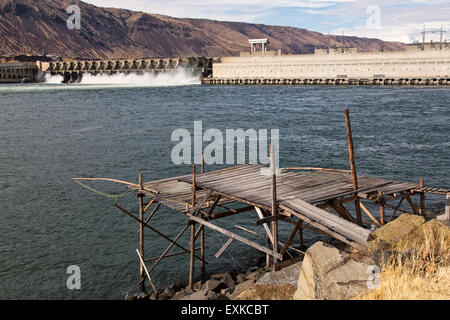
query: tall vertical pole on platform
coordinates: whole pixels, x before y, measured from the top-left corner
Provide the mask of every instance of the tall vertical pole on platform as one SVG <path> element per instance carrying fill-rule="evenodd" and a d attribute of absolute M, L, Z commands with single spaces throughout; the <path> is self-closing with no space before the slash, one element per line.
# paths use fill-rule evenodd
<path fill-rule="evenodd" d="M 355 192 L 358 188 L 358 184 L 356 168 L 354 154 L 354 148 L 352 136 L 350 118 L 348 109 L 345 109 L 346 124 L 349 155 L 350 163 L 352 178 L 353 189 Z M 362 226 L 362 219 L 361 212 L 360 201 L 356 194 L 355 193 L 356 198 L 355 203 L 355 208 L 357 219 L 357 223 Z"/>
<path fill-rule="evenodd" d="M 272 217 L 277 215 L 277 200 L 276 177 L 276 171 L 275 154 L 272 144 L 270 147 L 271 176 L 271 183 L 272 205 Z M 278 220 L 275 218 L 272 223 L 273 241 L 273 252 L 274 254 L 278 253 Z M 276 259 L 274 255 L 273 260 L 273 271 L 276 271 L 277 257 Z"/>
<path fill-rule="evenodd" d="M 446 218 L 449 222 L 450 220 L 450 193 L 447 193 L 446 196 L 446 203 L 445 212 Z"/>
<path fill-rule="evenodd" d="M 190 241 L 190 258 L 189 279 L 189 289 L 193 288 L 194 269 L 195 259 L 194 261 L 195 255 L 195 222 L 191 220 L 190 223 L 191 230 Z M 194 163 L 193 167 L 192 178 L 192 210 L 194 209 L 196 200 L 196 166 Z M 191 212 L 191 214 L 196 214 L 193 212 Z"/>
<path fill-rule="evenodd" d="M 204 226 L 201 226 L 200 237 L 200 246 L 201 266 L 201 270 L 202 276 L 205 272 L 205 230 Z M 201 173 L 202 175 L 205 173 L 204 162 L 204 156 L 202 152 L 201 165 Z"/>
<path fill-rule="evenodd" d="M 380 224 L 383 225 L 384 225 L 384 208 L 385 202 L 383 194 L 380 190 L 378 193 L 378 200 L 380 207 Z"/>
<path fill-rule="evenodd" d="M 425 216 L 425 193 L 421 190 L 420 195 L 420 207 L 419 211 L 422 216 Z M 424 187 L 424 178 L 420 178 L 420 185 L 419 183 L 420 188 L 423 189 Z"/>
<path fill-rule="evenodd" d="M 144 195 L 142 191 L 143 191 L 143 178 L 142 174 L 139 174 L 139 191 L 137 197 L 138 195 L 139 203 L 139 216 L 140 220 L 139 231 L 140 253 L 140 255 L 142 259 L 142 261 L 140 261 L 140 288 L 141 292 L 145 292 L 145 276 L 144 271 L 145 273 L 143 262 L 141 262 L 145 259 L 144 256 L 144 223 L 143 225 L 144 217 L 144 208 L 143 201 Z"/>

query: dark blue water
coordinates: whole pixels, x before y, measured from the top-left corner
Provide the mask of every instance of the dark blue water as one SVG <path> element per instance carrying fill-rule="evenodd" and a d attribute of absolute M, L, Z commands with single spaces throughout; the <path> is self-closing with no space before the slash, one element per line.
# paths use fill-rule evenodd
<path fill-rule="evenodd" d="M 280 161 L 282 167 L 301 166 L 348 168 L 344 108 L 350 108 L 358 173 L 415 182 L 424 176 L 426 185 L 449 188 L 450 148 L 450 90 L 446 88 L 348 87 L 234 87 L 196 86 L 125 88 L 118 87 L 27 85 L 25 86 L 0 86 L 0 299 L 28 298 L 49 299 L 120 299 L 127 293 L 137 293 L 138 273 L 138 260 L 135 250 L 138 246 L 137 223 L 113 207 L 114 201 L 85 189 L 72 181 L 73 177 L 107 177 L 136 182 L 141 171 L 146 181 L 192 172 L 189 166 L 175 166 L 171 161 L 171 134 L 174 129 L 185 128 L 192 132 L 194 120 L 203 120 L 203 129 L 280 129 Z M 213 255 L 226 239 L 211 231 L 207 235 L 208 272 L 216 272 L 249 266 L 259 254 L 250 248 L 234 243 L 219 260 Z M 187 278 L 189 256 L 178 256 L 165 260 L 155 271 L 153 278 L 159 288 Z M 154 217 L 153 225 L 174 238 L 187 221 L 180 215 L 165 208 Z M 77 264 L 81 269 L 81 290 L 71 291 L 66 288 L 66 267 Z M 147 232 L 146 249 L 147 257 L 159 255 L 169 243 Z M 226 219 L 220 224 L 239 233 L 233 226 L 237 224 L 257 230 L 253 220 L 244 215 Z M 133 194 L 117 200 L 121 205 L 137 213 L 137 201 Z M 125 190 L 120 186 L 109 184 L 90 184 L 102 191 L 119 194 Z M 430 208 L 443 209 L 443 199 L 439 197 L 426 198 Z M 307 234 L 308 244 L 316 240 L 316 234 Z M 282 227 L 282 237 L 287 238 L 289 230 Z"/>

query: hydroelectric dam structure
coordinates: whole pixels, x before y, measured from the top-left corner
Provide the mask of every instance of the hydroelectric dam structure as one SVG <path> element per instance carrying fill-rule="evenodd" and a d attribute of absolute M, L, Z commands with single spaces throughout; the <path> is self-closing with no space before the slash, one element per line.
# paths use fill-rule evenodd
<path fill-rule="evenodd" d="M 86 74 L 97 75 L 164 73 L 183 70 L 199 78 L 203 85 L 376 85 L 450 86 L 450 47 L 448 42 L 408 44 L 403 51 L 359 52 L 358 48 L 340 47 L 316 48 L 314 54 L 283 55 L 281 50 L 273 51 L 268 50 L 269 39 L 249 39 L 250 48 L 249 52 L 241 52 L 239 56 L 227 57 L 148 58 L 124 59 L 80 59 L 41 61 L 34 63 L 0 63 L 0 83 L 41 82 L 45 75 L 62 76 L 62 83 L 78 83 Z"/>
<path fill-rule="evenodd" d="M 359 52 L 358 48 L 340 47 L 316 48 L 314 54 L 283 55 L 281 51 L 268 51 L 269 39 L 249 39 L 250 52 L 241 52 L 239 57 L 222 57 L 219 62 L 213 64 L 212 76 L 201 79 L 203 84 L 220 85 L 428 85 L 450 85 L 450 48 L 449 43 L 445 42 L 436 43 L 432 42 L 406 45 L 406 49 L 401 51 Z"/>
<path fill-rule="evenodd" d="M 68 60 L 49 62 L 38 62 L 37 64 L 42 74 L 59 75 L 63 77 L 63 83 L 73 83 L 80 82 L 85 74 L 90 74 L 94 75 L 101 74 L 109 74 L 111 75 L 120 73 L 125 74 L 136 74 L 173 72 L 182 69 L 193 74 L 201 78 L 205 78 L 210 76 L 212 72 L 212 68 L 213 62 L 217 59 L 206 57 L 190 57 L 188 58 L 166 58 L 144 59 L 119 59 L 97 60 Z"/>

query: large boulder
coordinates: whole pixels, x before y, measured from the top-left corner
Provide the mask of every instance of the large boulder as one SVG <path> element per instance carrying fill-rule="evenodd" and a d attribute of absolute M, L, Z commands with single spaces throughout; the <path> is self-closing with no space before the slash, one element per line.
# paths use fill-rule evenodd
<path fill-rule="evenodd" d="M 319 241 L 308 249 L 303 260 L 302 266 L 298 280 L 297 289 L 294 295 L 294 300 L 336 300 L 349 299 L 368 290 L 367 282 L 370 276 L 371 262 L 357 261 L 353 259 L 351 255 L 332 246 Z"/>

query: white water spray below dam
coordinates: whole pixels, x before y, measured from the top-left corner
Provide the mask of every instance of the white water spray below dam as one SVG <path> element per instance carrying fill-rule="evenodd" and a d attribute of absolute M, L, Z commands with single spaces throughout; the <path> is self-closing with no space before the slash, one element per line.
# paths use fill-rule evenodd
<path fill-rule="evenodd" d="M 179 69 L 173 72 L 151 73 L 150 72 L 141 74 L 131 73 L 127 74 L 123 73 L 111 74 L 100 74 L 94 75 L 89 73 L 83 74 L 81 81 L 74 84 L 66 85 L 69 87 L 77 87 L 91 85 L 99 86 L 130 87 L 150 87 L 175 86 L 200 85 L 201 81 L 199 76 L 187 71 L 183 69 Z M 63 77 L 59 75 L 54 75 L 46 74 L 44 78 L 44 83 L 49 84 L 61 84 L 63 81 Z"/>

